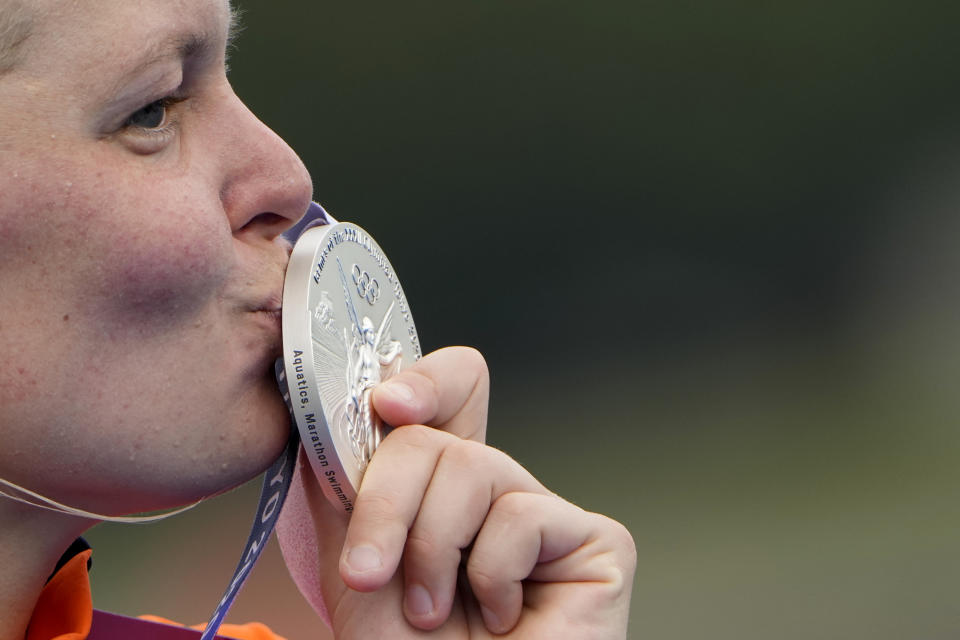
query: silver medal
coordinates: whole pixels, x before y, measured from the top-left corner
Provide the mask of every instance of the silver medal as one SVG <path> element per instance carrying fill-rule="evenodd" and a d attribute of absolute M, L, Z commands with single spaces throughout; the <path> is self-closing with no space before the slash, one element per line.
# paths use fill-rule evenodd
<path fill-rule="evenodd" d="M 387 430 L 371 406 L 372 387 L 421 358 L 421 350 L 415 326 L 403 290 L 390 263 L 376 242 L 361 228 L 348 222 L 310 228 L 296 242 L 286 273 L 283 297 L 282 325 L 285 373 L 289 388 L 291 408 L 309 461 L 328 499 L 343 511 L 351 512 L 367 464 Z"/>

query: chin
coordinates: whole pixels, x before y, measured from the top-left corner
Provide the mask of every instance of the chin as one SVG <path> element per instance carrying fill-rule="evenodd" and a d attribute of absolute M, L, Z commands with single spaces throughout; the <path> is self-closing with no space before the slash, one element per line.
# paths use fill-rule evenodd
<path fill-rule="evenodd" d="M 150 502 L 149 509 L 163 509 L 178 506 L 224 493 L 256 477 L 272 464 L 283 451 L 290 435 L 290 419 L 289 412 L 276 386 L 260 388 L 218 421 L 209 423 L 203 427 L 209 432 L 198 444 L 197 455 L 179 456 L 171 459 L 164 455 L 157 460 L 156 474 L 141 474 L 144 484 L 140 486 L 135 499 L 138 505 L 134 510 L 144 510 L 146 502 Z"/>
<path fill-rule="evenodd" d="M 273 463 L 282 452 L 290 436 L 290 414 L 282 398 L 275 387 L 256 400 L 256 407 L 245 413 L 244 419 L 236 421 L 242 428 L 231 438 L 218 438 L 220 443 L 229 443 L 228 447 L 223 451 L 219 467 L 218 479 L 226 484 L 221 490 L 227 490 L 257 476 Z"/>

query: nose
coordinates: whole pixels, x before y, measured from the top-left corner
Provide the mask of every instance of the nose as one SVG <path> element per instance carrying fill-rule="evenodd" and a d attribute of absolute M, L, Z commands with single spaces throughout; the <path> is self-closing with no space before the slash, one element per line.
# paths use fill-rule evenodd
<path fill-rule="evenodd" d="M 224 170 L 220 198 L 233 232 L 252 233 L 273 240 L 295 224 L 304 214 L 312 200 L 312 183 L 308 172 L 296 153 L 275 133 L 257 118 L 231 91 L 225 119 L 221 121 L 220 134 L 226 138 L 221 149 Z"/>

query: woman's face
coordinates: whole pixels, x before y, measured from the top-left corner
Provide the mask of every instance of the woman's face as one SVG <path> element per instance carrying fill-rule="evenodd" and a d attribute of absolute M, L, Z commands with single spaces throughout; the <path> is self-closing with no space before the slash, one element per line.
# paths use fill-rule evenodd
<path fill-rule="evenodd" d="M 209 494 L 251 477 L 277 455 L 286 436 L 287 414 L 272 380 L 272 362 L 279 354 L 279 306 L 287 252 L 277 236 L 304 213 L 312 193 L 311 181 L 297 156 L 243 106 L 226 80 L 224 54 L 231 17 L 227 0 L 31 0 L 25 4 L 31 24 L 16 65 L 0 77 L 0 426 L 0 476 L 74 505 L 113 512 L 157 508 Z"/>

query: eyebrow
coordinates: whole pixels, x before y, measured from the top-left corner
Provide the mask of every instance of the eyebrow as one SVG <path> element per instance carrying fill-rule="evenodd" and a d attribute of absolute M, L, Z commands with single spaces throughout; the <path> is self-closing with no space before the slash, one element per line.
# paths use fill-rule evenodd
<path fill-rule="evenodd" d="M 32 24 L 30 18 L 21 4 L 17 3 L 12 3 L 7 6 L 0 8 L 0 76 L 4 75 L 15 67 L 18 61 L 22 44 L 30 37 Z"/>
<path fill-rule="evenodd" d="M 199 32 L 180 34 L 157 42 L 147 47 L 146 51 L 135 65 L 123 71 L 119 84 L 123 84 L 127 79 L 138 75 L 146 69 L 161 62 L 172 59 L 179 60 L 185 60 L 192 57 L 206 54 L 216 49 L 215 45 L 217 41 L 213 33 L 204 31 Z M 234 6 L 232 2 L 228 4 L 229 12 L 226 39 L 226 52 L 227 56 L 237 37 L 243 28 L 241 24 L 241 11 Z"/>
<path fill-rule="evenodd" d="M 213 49 L 213 39 L 210 33 L 191 33 L 178 35 L 150 45 L 134 65 L 124 70 L 122 76 L 123 80 L 138 75 L 147 68 L 164 61 L 173 59 L 183 60 Z"/>

